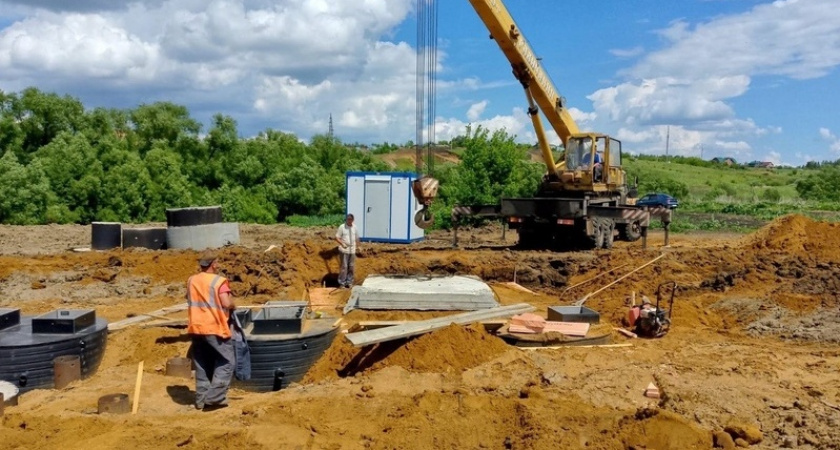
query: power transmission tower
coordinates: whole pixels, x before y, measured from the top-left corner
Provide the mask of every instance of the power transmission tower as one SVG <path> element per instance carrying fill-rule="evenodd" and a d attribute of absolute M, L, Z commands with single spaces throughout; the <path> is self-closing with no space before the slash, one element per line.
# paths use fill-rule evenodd
<path fill-rule="evenodd" d="M 328 136 L 331 140 L 334 136 L 333 119 L 331 114 L 330 112 L 329 119 L 329 123 Z"/>

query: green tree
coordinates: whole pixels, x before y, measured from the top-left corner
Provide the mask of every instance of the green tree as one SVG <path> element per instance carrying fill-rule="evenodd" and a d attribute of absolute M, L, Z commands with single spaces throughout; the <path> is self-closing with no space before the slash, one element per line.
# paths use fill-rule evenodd
<path fill-rule="evenodd" d="M 151 181 L 148 192 L 151 198 L 147 199 L 149 210 L 149 219 L 159 221 L 165 220 L 165 210 L 169 208 L 186 207 L 192 205 L 192 198 L 190 184 L 186 176 L 183 172 L 179 155 L 173 151 L 168 149 L 162 141 L 158 141 L 153 149 L 147 153 L 144 162 Z"/>
<path fill-rule="evenodd" d="M 0 222 L 10 224 L 21 225 L 42 224 L 47 222 L 48 210 L 54 199 L 47 177 L 39 161 L 25 166 L 21 164 L 14 153 L 7 150 L 0 159 L 0 171 L 3 175 L 0 179 Z"/>
<path fill-rule="evenodd" d="M 497 203 L 502 196 L 516 196 L 533 195 L 537 190 L 541 178 L 542 166 L 528 162 L 526 152 L 518 148 L 514 141 L 514 137 L 508 134 L 503 130 L 499 130 L 490 135 L 489 130 L 480 126 L 464 141 L 465 149 L 461 163 L 456 170 L 453 189 L 449 191 L 452 200 L 457 203 L 464 204 Z"/>
<path fill-rule="evenodd" d="M 76 133 L 86 128 L 87 117 L 80 101 L 69 96 L 61 97 L 53 93 L 44 93 L 35 88 L 26 88 L 19 96 L 14 94 L 3 96 L 4 115 L 17 123 L 7 131 L 10 137 L 5 138 L 18 143 L 12 148 L 17 152 L 19 160 L 24 164 L 28 163 L 35 151 L 48 144 L 62 132 Z"/>
<path fill-rule="evenodd" d="M 796 190 L 800 197 L 807 200 L 840 201 L 840 169 L 835 166 L 824 166 L 819 170 L 808 174 L 805 178 L 801 179 L 796 182 Z"/>
<path fill-rule="evenodd" d="M 246 189 L 238 185 L 224 185 L 218 191 L 219 203 L 222 207 L 226 218 L 225 220 L 258 223 L 274 223 L 278 214 L 276 206 L 267 198 L 266 189 L 261 186 L 250 189 Z"/>
<path fill-rule="evenodd" d="M 328 176 L 327 171 L 315 161 L 307 156 L 300 165 L 287 171 L 275 172 L 266 183 L 268 199 L 276 205 L 278 213 L 278 220 L 282 220 L 291 215 L 320 215 L 340 213 L 344 208 L 344 198 L 340 194 L 345 181 L 340 178 Z"/>
<path fill-rule="evenodd" d="M 145 221 L 157 216 L 154 212 L 150 215 L 149 206 L 149 201 L 153 196 L 153 184 L 148 171 L 142 159 L 137 154 L 124 150 L 117 150 L 108 156 L 121 160 L 118 164 L 111 165 L 105 173 L 102 180 L 102 194 L 100 201 L 99 220 L 127 222 Z"/>
<path fill-rule="evenodd" d="M 185 137 L 197 137 L 202 125 L 190 117 L 188 109 L 184 106 L 178 105 L 168 102 L 158 102 L 151 104 L 143 104 L 129 113 L 130 120 L 134 127 L 134 135 L 129 138 L 133 148 L 143 155 L 153 147 L 155 141 L 163 140 L 170 146 L 174 146 L 179 139 Z"/>
<path fill-rule="evenodd" d="M 35 158 L 41 165 L 50 182 L 51 188 L 58 198 L 57 204 L 66 208 L 72 215 L 65 219 L 87 223 L 96 219 L 95 215 L 101 193 L 101 180 L 104 174 L 102 164 L 97 157 L 97 153 L 84 134 L 72 134 L 65 132 L 58 136 L 51 142 L 36 152 Z"/>

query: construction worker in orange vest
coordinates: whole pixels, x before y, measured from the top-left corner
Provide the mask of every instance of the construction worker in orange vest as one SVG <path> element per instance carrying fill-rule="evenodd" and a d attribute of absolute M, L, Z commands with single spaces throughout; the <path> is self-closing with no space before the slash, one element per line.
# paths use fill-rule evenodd
<path fill-rule="evenodd" d="M 216 253 L 210 251 L 202 253 L 199 259 L 200 272 L 190 277 L 187 284 L 188 320 L 188 333 L 193 338 L 191 351 L 195 366 L 196 388 L 195 409 L 211 410 L 226 407 L 228 403 L 227 394 L 234 374 L 235 356 L 234 344 L 229 324 L 230 314 L 235 307 L 228 280 L 217 273 L 219 269 Z"/>

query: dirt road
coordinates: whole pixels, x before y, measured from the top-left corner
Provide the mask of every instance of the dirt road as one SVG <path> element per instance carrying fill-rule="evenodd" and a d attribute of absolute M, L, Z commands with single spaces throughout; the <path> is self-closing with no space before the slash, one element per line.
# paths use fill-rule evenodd
<path fill-rule="evenodd" d="M 568 304 L 665 252 L 663 259 L 588 300 L 586 305 L 600 312 L 602 321 L 620 327 L 630 292 L 652 296 L 657 284 L 674 279 L 678 284 L 672 333 L 660 340 L 628 340 L 615 333 L 613 343 L 632 343 L 627 347 L 522 350 L 509 346 L 478 327 L 452 327 L 414 339 L 361 366 L 349 367 L 356 352 L 341 335 L 300 385 L 266 395 L 234 390 L 231 407 L 208 414 L 191 409 L 192 381 L 162 376 L 166 359 L 184 355 L 189 345 L 181 329 L 134 327 L 110 334 L 105 358 L 96 375 L 62 390 L 38 390 L 27 393 L 0 420 L 0 448 L 110 449 L 115 448 L 299 448 L 676 449 L 711 448 L 725 428 L 753 443 L 750 448 L 840 449 L 840 315 L 837 311 L 840 274 L 840 227 L 789 215 L 750 235 L 716 234 L 676 235 L 669 248 L 662 248 L 662 236 L 653 233 L 648 251 L 635 244 L 620 243 L 611 251 L 560 253 L 512 249 L 513 237 L 493 228 L 461 232 L 462 246 L 453 250 L 448 233 L 436 232 L 426 241 L 410 245 L 364 244 L 357 271 L 360 279 L 370 274 L 399 273 L 474 274 L 488 281 L 502 304 L 529 302 L 544 314 L 548 306 Z M 90 228 L 80 226 L 0 227 L 0 307 L 19 307 L 28 315 L 60 307 L 92 308 L 111 321 L 183 301 L 185 279 L 196 270 L 194 251 L 149 251 L 73 252 L 68 249 L 89 245 Z M 236 294 L 254 302 L 304 298 L 308 288 L 333 284 L 339 267 L 330 229 L 303 230 L 280 226 L 242 226 L 243 246 L 225 249 L 220 260 Z M 97 416 L 96 400 L 107 393 L 131 393 L 139 361 L 146 367 L 138 415 Z M 361 320 L 413 319 L 429 314 L 353 311 L 344 318 L 344 327 Z M 660 399 L 645 398 L 642 391 L 652 381 L 664 393 Z M 507 286 L 514 278 L 534 294 Z M 594 278 L 591 282 L 570 290 L 566 287 Z M 342 289 L 339 304 L 350 294 Z"/>

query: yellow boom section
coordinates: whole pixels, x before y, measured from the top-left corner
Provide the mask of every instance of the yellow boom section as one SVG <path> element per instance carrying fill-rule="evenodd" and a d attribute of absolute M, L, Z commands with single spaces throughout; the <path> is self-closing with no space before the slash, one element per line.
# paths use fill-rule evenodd
<path fill-rule="evenodd" d="M 567 110 L 563 107 L 561 98 L 550 79 L 525 38 L 521 34 L 518 27 L 505 6 L 501 0 L 470 0 L 470 2 L 513 67 L 514 73 L 521 82 L 523 76 L 531 78 L 528 86 L 535 101 L 565 145 L 571 135 L 579 133 L 577 125 Z"/>

